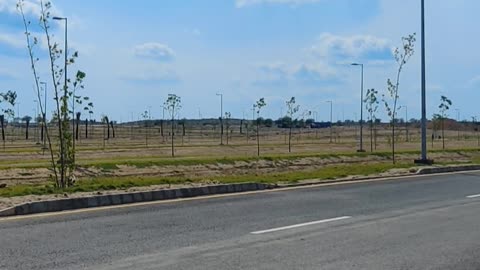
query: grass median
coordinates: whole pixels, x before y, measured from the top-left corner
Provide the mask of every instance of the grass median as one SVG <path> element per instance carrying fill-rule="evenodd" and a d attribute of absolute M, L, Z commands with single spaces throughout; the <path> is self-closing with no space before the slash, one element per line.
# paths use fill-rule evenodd
<path fill-rule="evenodd" d="M 383 173 L 395 168 L 408 168 L 413 166 L 408 163 L 400 163 L 395 165 L 385 162 L 386 163 L 329 165 L 317 170 L 302 170 L 277 173 L 257 174 L 251 174 L 227 176 L 218 176 L 206 178 L 196 177 L 99 177 L 79 180 L 73 187 L 65 189 L 57 189 L 52 185 L 48 184 L 38 185 L 19 185 L 7 187 L 0 190 L 0 197 L 9 197 L 31 195 L 38 195 L 57 194 L 81 192 L 89 192 L 126 189 L 134 187 L 141 187 L 157 185 L 173 185 L 195 183 L 243 183 L 247 182 L 266 183 L 294 183 L 303 180 L 311 179 L 328 180 L 343 178 L 350 176 L 365 176 Z"/>

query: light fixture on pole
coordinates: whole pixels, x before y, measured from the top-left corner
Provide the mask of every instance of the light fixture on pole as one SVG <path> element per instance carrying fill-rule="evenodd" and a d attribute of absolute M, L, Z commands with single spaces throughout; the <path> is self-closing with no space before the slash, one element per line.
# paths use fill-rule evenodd
<path fill-rule="evenodd" d="M 406 105 L 404 105 L 399 107 L 400 109 L 403 108 L 405 109 L 405 124 L 406 138 L 406 142 L 409 142 L 409 138 L 408 121 L 408 106 Z"/>
<path fill-rule="evenodd" d="M 61 21 L 63 20 L 65 22 L 64 43 L 64 98 L 68 98 L 68 92 L 67 94 L 68 88 L 67 84 L 68 80 L 68 71 L 67 73 L 68 67 L 68 19 L 65 17 L 58 17 L 56 16 L 51 19 Z M 75 163 L 75 136 L 74 138 L 75 130 L 74 120 L 75 118 L 75 111 L 74 107 L 75 103 L 75 99 L 72 108 L 72 139 L 73 137 L 72 144 L 73 152 L 72 156 L 73 160 L 73 163 Z M 65 162 L 65 157 L 61 155 L 61 163 Z M 58 116 L 60 120 L 62 118 L 61 113 L 62 112 L 58 112 Z M 73 97 L 75 97 L 75 93 L 73 93 Z M 66 115 L 65 118 L 67 118 Z"/>
<path fill-rule="evenodd" d="M 47 121 L 46 123 L 47 117 L 47 82 L 40 82 L 41 86 L 42 84 L 44 88 L 44 110 L 42 116 L 42 120 L 43 120 L 41 132 L 41 137 L 43 141 L 43 150 L 46 150 L 46 129 Z M 44 151 L 43 152 L 44 154 Z"/>
<path fill-rule="evenodd" d="M 350 65 L 355 66 L 360 66 L 361 68 L 361 94 L 360 101 L 361 99 L 360 122 L 360 146 L 357 152 L 365 152 L 365 150 L 363 148 L 363 100 L 364 80 L 364 65 L 360 63 L 353 63 Z"/>
<path fill-rule="evenodd" d="M 433 164 L 433 160 L 429 160 L 427 157 L 427 132 L 426 127 L 427 123 L 426 114 L 426 78 L 425 43 L 425 9 L 424 0 L 421 0 L 421 158 L 414 161 L 415 163 L 420 164 Z"/>
<path fill-rule="evenodd" d="M 223 145 L 223 94 L 221 93 L 216 93 L 217 96 L 220 96 L 220 105 L 221 113 L 220 117 L 221 129 L 221 141 L 220 145 Z"/>

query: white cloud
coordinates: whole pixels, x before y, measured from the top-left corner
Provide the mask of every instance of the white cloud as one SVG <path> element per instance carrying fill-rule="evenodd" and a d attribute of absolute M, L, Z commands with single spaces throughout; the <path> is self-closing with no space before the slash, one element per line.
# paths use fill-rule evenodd
<path fill-rule="evenodd" d="M 303 64 L 298 65 L 294 68 L 293 73 L 294 77 L 298 80 L 303 81 L 307 81 L 316 82 L 333 80 L 337 79 L 337 73 L 335 69 L 328 65 L 323 63 L 307 64 L 303 63 Z"/>
<path fill-rule="evenodd" d="M 40 2 L 36 0 L 32 1 L 24 1 L 23 8 L 25 14 L 30 14 L 39 15 L 40 13 Z M 0 12 L 13 13 L 17 13 L 17 0 L 0 0 Z"/>
<path fill-rule="evenodd" d="M 480 86 L 480 75 L 479 75 L 475 77 L 470 80 L 469 79 L 468 86 L 471 87 L 476 87 Z"/>
<path fill-rule="evenodd" d="M 236 0 L 235 3 L 236 7 L 239 8 L 255 5 L 260 4 L 283 4 L 298 5 L 303 4 L 320 2 L 322 0 Z"/>
<path fill-rule="evenodd" d="M 27 16 L 30 15 L 38 16 L 42 13 L 41 12 L 40 0 L 24 0 L 23 3 L 23 8 L 24 12 Z M 18 0 L 0 0 L 0 13 L 4 12 L 14 14 L 18 13 L 17 6 Z M 53 1 L 50 1 L 51 5 L 50 12 L 52 14 L 55 14 L 51 16 L 62 16 L 61 12 L 57 9 Z M 48 1 L 44 1 L 44 5 L 46 2 Z"/>
<path fill-rule="evenodd" d="M 25 47 L 25 39 L 23 35 L 21 34 L 16 35 L 12 34 L 8 34 L 2 33 L 4 34 L 0 34 L 0 44 L 4 44 L 11 47 L 17 48 L 21 48 Z"/>
<path fill-rule="evenodd" d="M 14 71 L 4 68 L 0 68 L 0 78 L 5 79 L 15 79 L 19 78 L 18 73 L 15 73 Z"/>
<path fill-rule="evenodd" d="M 310 51 L 316 55 L 323 57 L 352 57 L 356 58 L 371 54 L 382 54 L 391 53 L 392 47 L 387 39 L 377 37 L 369 35 L 363 35 L 341 36 L 328 33 L 322 33 L 318 39 L 315 45 L 311 46 Z"/>
<path fill-rule="evenodd" d="M 152 67 L 148 68 L 143 68 L 140 70 L 136 70 L 133 72 L 126 74 L 120 75 L 121 79 L 134 82 L 141 83 L 175 83 L 180 81 L 178 75 L 172 70 L 159 67 L 155 68 Z"/>
<path fill-rule="evenodd" d="M 274 62 L 270 63 L 257 64 L 256 66 L 260 73 L 254 84 L 261 85 L 293 83 L 313 83 L 330 82 L 338 80 L 338 75 L 336 70 L 332 67 L 325 63 L 317 62 L 313 64 L 309 63 L 292 64 L 288 65 L 282 62 Z"/>
<path fill-rule="evenodd" d="M 141 57 L 155 59 L 161 61 L 168 61 L 172 60 L 175 56 L 174 52 L 171 48 L 166 45 L 158 43 L 150 42 L 149 43 L 145 43 L 140 45 L 138 45 L 134 48 L 134 52 L 136 56 Z"/>

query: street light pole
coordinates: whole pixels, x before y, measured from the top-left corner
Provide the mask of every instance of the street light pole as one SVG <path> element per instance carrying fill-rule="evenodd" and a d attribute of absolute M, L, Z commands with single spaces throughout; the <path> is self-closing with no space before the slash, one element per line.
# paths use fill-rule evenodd
<path fill-rule="evenodd" d="M 363 148 L 363 102 L 364 82 L 364 65 L 360 63 L 352 63 L 353 66 L 360 66 L 361 68 L 361 96 L 360 100 L 361 105 L 360 118 L 360 148 L 356 151 L 359 152 L 365 152 L 365 150 Z"/>
<path fill-rule="evenodd" d="M 37 144 L 39 143 L 38 138 L 38 131 L 39 127 L 38 116 L 38 112 L 39 102 L 36 100 L 34 100 L 35 106 L 36 104 L 35 109 L 35 113 L 34 120 L 36 125 L 35 134 L 35 140 Z"/>
<path fill-rule="evenodd" d="M 216 93 L 217 96 L 220 96 L 220 103 L 221 113 L 220 117 L 221 129 L 221 144 L 219 145 L 223 145 L 223 94 L 221 93 Z"/>
<path fill-rule="evenodd" d="M 460 111 L 459 109 L 455 109 L 457 113 L 457 141 L 460 141 L 460 129 L 459 125 L 460 121 Z"/>
<path fill-rule="evenodd" d="M 64 98 L 66 99 L 68 96 L 68 92 L 67 94 L 68 88 L 67 84 L 68 78 L 68 74 L 67 70 L 68 62 L 68 19 L 65 17 L 54 17 L 51 19 L 61 21 L 62 19 L 65 23 L 64 44 L 64 61 L 65 59 L 64 66 Z M 72 153 L 73 164 L 75 164 L 75 136 L 74 138 L 75 130 L 74 120 L 75 118 L 75 112 L 74 108 L 75 102 L 75 93 L 73 93 L 72 117 L 72 124 L 73 128 L 72 137 L 72 143 L 73 155 Z M 65 160 L 65 158 L 62 152 L 61 161 L 62 165 L 64 164 Z M 67 105 L 69 101 L 65 100 L 64 100 L 64 104 Z M 61 119 L 60 112 L 58 112 L 59 121 Z"/>
<path fill-rule="evenodd" d="M 46 147 L 46 124 L 47 104 L 47 82 L 40 82 L 44 87 L 44 109 L 42 117 L 43 123 L 41 131 L 41 135 L 43 142 L 43 148 L 45 151 Z M 44 133 L 45 131 L 45 135 Z"/>
<path fill-rule="evenodd" d="M 405 108 L 405 122 L 406 138 L 406 142 L 409 142 L 409 138 L 408 123 L 408 106 L 406 105 L 399 107 L 401 108 Z"/>
<path fill-rule="evenodd" d="M 330 103 L 330 143 L 332 143 L 332 136 L 333 120 L 332 116 L 333 114 L 333 101 L 327 101 L 325 102 Z"/>
<path fill-rule="evenodd" d="M 415 163 L 426 164 L 430 164 L 434 161 L 427 159 L 427 132 L 426 127 L 427 123 L 426 114 L 426 74 L 425 51 L 425 9 L 424 0 L 421 0 L 421 159 L 415 161 Z"/>

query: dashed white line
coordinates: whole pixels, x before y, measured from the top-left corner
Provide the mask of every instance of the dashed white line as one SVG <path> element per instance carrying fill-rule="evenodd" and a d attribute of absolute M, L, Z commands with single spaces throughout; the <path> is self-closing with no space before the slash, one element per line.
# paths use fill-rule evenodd
<path fill-rule="evenodd" d="M 291 229 L 307 226 L 325 223 L 343 220 L 351 218 L 351 216 L 341 216 L 343 217 L 338 217 L 334 218 L 321 220 L 304 223 L 287 226 L 281 227 L 265 230 L 251 232 L 251 234 L 262 234 L 274 232 Z"/>
<path fill-rule="evenodd" d="M 471 195 L 465 197 L 472 199 L 470 198 L 475 198 L 480 197 L 480 194 L 475 194 L 477 195 Z"/>

